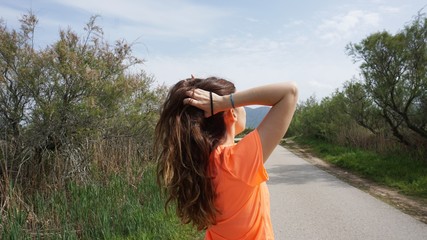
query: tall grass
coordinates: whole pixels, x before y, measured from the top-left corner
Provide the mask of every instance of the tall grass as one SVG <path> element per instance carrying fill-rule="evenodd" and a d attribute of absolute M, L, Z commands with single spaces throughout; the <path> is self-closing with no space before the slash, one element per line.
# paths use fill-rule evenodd
<path fill-rule="evenodd" d="M 393 151 L 386 153 L 376 153 L 378 152 L 352 147 L 346 147 L 333 144 L 321 140 L 296 138 L 296 142 L 309 147 L 316 155 L 325 160 L 343 168 L 357 173 L 374 181 L 397 189 L 407 195 L 415 196 L 427 199 L 427 163 L 423 157 L 422 153 L 415 153 L 400 151 Z"/>
<path fill-rule="evenodd" d="M 198 232 L 190 226 L 185 226 L 180 223 L 173 208 L 166 214 L 164 208 L 164 197 L 156 183 L 154 164 L 147 159 L 141 158 L 141 149 L 136 146 L 134 142 L 118 141 L 98 141 L 87 149 L 91 156 L 89 168 L 85 174 L 85 178 L 77 177 L 66 180 L 65 184 L 51 185 L 27 195 L 19 186 L 14 186 L 13 181 L 6 187 L 2 181 L 6 196 L 1 209 L 0 228 L 0 239 L 196 239 L 202 237 L 203 232 Z"/>

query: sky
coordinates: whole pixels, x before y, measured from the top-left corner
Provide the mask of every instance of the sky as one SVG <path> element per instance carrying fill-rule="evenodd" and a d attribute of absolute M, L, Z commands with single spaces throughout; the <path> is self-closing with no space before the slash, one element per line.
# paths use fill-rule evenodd
<path fill-rule="evenodd" d="M 331 95 L 337 89 L 342 88 L 344 82 L 359 77 L 359 63 L 354 63 L 352 59 L 346 52 L 346 46 L 351 43 L 358 43 L 371 34 L 380 31 L 387 31 L 394 34 L 403 29 L 419 11 L 425 14 L 427 4 L 425 0 L 246 0 L 198 0 L 17 0 L 0 0 L 0 16 L 9 29 L 19 29 L 19 18 L 30 10 L 40 19 L 35 34 L 36 46 L 43 48 L 59 39 L 59 30 L 70 28 L 81 35 L 85 34 L 83 29 L 91 16 L 98 15 L 97 24 L 103 28 L 105 39 L 111 43 L 123 39 L 132 44 L 134 56 L 144 59 L 144 63 L 139 67 L 154 77 L 157 83 L 171 86 L 178 81 L 192 76 L 201 77 L 218 76 L 232 81 L 239 91 L 260 85 L 284 81 L 295 81 L 299 87 L 300 101 L 304 101 L 311 96 L 315 96 L 318 100 Z"/>

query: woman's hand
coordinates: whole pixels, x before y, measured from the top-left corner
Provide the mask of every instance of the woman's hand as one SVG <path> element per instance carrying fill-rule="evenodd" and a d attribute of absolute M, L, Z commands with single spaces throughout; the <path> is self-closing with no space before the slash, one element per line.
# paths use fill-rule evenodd
<path fill-rule="evenodd" d="M 211 100 L 210 92 L 202 89 L 196 89 L 190 90 L 185 93 L 189 97 L 184 99 L 184 104 L 187 104 L 198 108 L 204 111 L 204 113 L 205 117 L 209 117 L 219 112 L 223 111 L 220 106 L 220 104 L 222 97 L 212 92 L 212 98 Z"/>

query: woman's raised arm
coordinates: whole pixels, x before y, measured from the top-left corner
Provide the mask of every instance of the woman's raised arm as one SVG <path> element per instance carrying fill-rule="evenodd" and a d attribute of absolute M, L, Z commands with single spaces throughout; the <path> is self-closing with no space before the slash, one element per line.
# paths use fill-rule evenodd
<path fill-rule="evenodd" d="M 248 105 L 263 105 L 272 106 L 266 116 L 257 128 L 263 148 L 263 158 L 265 162 L 278 144 L 285 134 L 291 122 L 296 106 L 298 95 L 296 84 L 287 82 L 289 83 L 280 83 L 262 86 L 250 89 L 246 91 L 238 92 L 232 96 L 236 107 Z"/>
<path fill-rule="evenodd" d="M 262 122 L 257 128 L 262 143 L 264 162 L 266 161 L 274 149 L 280 141 L 286 132 L 291 122 L 296 107 L 298 96 L 298 92 L 296 84 L 291 82 L 280 83 L 265 85 L 237 92 L 233 94 L 234 106 L 237 107 L 252 105 L 262 105 L 271 106 L 270 110 Z M 211 102 L 209 93 L 201 89 L 194 89 L 196 90 L 186 92 L 189 97 L 185 99 L 184 102 L 199 108 L 205 111 L 205 116 L 208 117 L 211 115 Z M 232 108 L 231 99 L 230 95 L 220 96 L 212 93 L 213 111 L 215 113 L 227 110 Z"/>

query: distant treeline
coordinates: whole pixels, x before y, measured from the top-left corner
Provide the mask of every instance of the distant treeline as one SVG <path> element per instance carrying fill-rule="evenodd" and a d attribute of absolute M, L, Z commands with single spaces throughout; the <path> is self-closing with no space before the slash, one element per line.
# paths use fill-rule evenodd
<path fill-rule="evenodd" d="M 295 115 L 288 134 L 321 139 L 343 145 L 360 147 L 380 151 L 408 150 L 418 152 L 421 156 L 425 156 L 427 148 L 427 19 L 424 14 L 418 13 L 409 24 L 396 34 L 391 34 L 386 31 L 373 33 L 358 43 L 351 43 L 346 46 L 347 53 L 355 62 L 360 64 L 360 77 L 347 81 L 341 90 L 337 90 L 330 96 L 318 101 L 314 96 L 298 105 Z"/>

